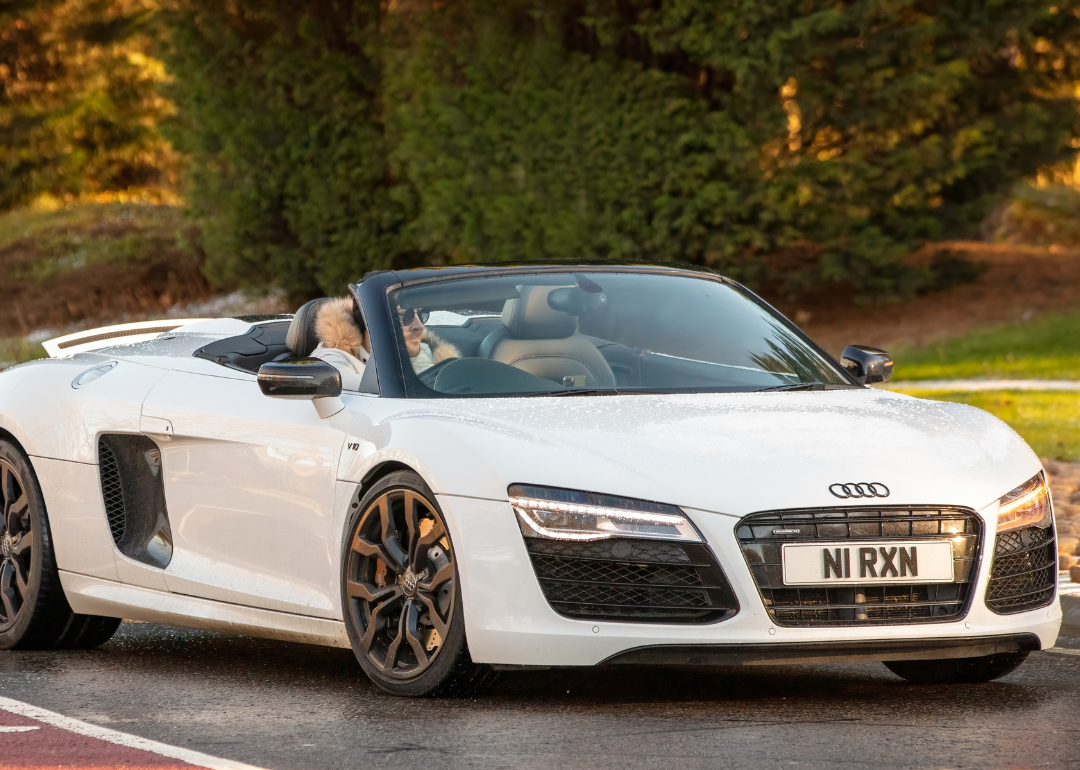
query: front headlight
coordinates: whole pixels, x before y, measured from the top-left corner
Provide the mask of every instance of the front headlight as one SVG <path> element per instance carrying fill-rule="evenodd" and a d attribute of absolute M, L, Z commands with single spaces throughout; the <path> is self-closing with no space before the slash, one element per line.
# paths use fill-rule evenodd
<path fill-rule="evenodd" d="M 643 501 L 548 487 L 513 485 L 508 490 L 511 505 L 517 514 L 521 530 L 525 537 L 575 541 L 592 541 L 620 537 L 677 541 L 701 543 L 705 541 L 678 507 Z"/>
<path fill-rule="evenodd" d="M 1050 494 L 1044 475 L 1041 471 L 1039 474 L 1002 497 L 999 502 L 997 533 L 1031 526 L 1046 528 L 1052 524 L 1052 510 Z"/>

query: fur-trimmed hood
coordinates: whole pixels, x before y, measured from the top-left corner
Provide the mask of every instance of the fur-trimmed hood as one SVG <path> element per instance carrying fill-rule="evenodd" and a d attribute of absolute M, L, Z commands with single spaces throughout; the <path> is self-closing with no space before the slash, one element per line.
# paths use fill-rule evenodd
<path fill-rule="evenodd" d="M 315 326 L 316 335 L 325 347 L 344 351 L 364 361 L 368 358 L 368 351 L 365 345 L 365 336 L 358 327 L 352 315 L 352 300 L 348 298 L 335 298 L 319 306 Z"/>
<path fill-rule="evenodd" d="M 421 342 L 429 346 L 432 352 L 433 363 L 436 364 L 451 358 L 461 358 L 461 351 L 454 345 L 443 340 L 429 330 L 425 329 Z"/>
<path fill-rule="evenodd" d="M 336 298 L 320 305 L 316 319 L 315 330 L 320 341 L 326 348 L 333 348 L 347 352 L 363 361 L 368 358 L 367 341 L 354 320 L 352 312 L 352 300 L 348 298 Z M 421 341 L 431 349 L 433 362 L 438 363 L 447 359 L 461 357 L 460 350 L 453 345 L 443 340 L 426 328 Z"/>

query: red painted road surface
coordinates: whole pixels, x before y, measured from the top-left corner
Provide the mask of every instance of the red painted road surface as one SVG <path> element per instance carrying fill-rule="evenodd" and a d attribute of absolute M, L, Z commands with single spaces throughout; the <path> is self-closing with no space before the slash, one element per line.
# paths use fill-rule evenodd
<path fill-rule="evenodd" d="M 127 747 L 68 731 L 25 717 L 0 710 L 0 770 L 18 770 L 63 768 L 67 770 L 103 770 L 107 768 L 123 768 L 127 770 L 168 770 L 202 767 L 146 751 Z M 7 728 L 33 728 L 27 730 L 11 731 Z"/>

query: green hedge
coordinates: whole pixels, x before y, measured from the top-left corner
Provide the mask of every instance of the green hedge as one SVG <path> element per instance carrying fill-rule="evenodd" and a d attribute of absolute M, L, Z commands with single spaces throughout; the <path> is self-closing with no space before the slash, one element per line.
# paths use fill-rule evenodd
<path fill-rule="evenodd" d="M 1019 0 L 928 2 L 781 0 L 456 0 L 452 2 L 345 0 L 179 0 L 162 24 L 179 116 L 169 135 L 190 158 L 187 197 L 204 225 L 211 276 L 221 282 L 275 280 L 297 296 L 336 291 L 368 269 L 417 264 L 558 258 L 680 260 L 715 266 L 745 279 L 799 289 L 838 279 L 875 293 L 911 290 L 934 278 L 903 266 L 903 258 L 927 240 L 971 236 L 988 210 L 1017 180 L 1070 156 L 1076 127 L 1077 5 Z"/>

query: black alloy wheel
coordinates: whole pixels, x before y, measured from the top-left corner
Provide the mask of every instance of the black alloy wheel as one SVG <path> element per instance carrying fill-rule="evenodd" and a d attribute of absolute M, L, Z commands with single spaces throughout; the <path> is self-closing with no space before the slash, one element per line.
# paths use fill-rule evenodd
<path fill-rule="evenodd" d="M 0 560 L 0 633 L 8 631 L 14 626 L 29 596 L 35 534 L 30 513 L 30 503 L 26 488 L 17 471 L 9 461 L 0 458 Z"/>
<path fill-rule="evenodd" d="M 73 613 L 60 583 L 44 501 L 37 479 L 27 457 L 11 442 L 0 439 L 0 649 L 90 649 L 107 641 L 120 625 L 121 619 Z"/>
<path fill-rule="evenodd" d="M 454 552 L 443 516 L 425 482 L 415 473 L 400 471 L 379 480 L 355 506 L 346 541 L 343 563 L 342 592 L 347 629 L 358 661 L 372 680 L 386 691 L 407 696 L 475 694 L 495 680 L 490 667 L 473 665 L 465 643 L 462 601 Z"/>

